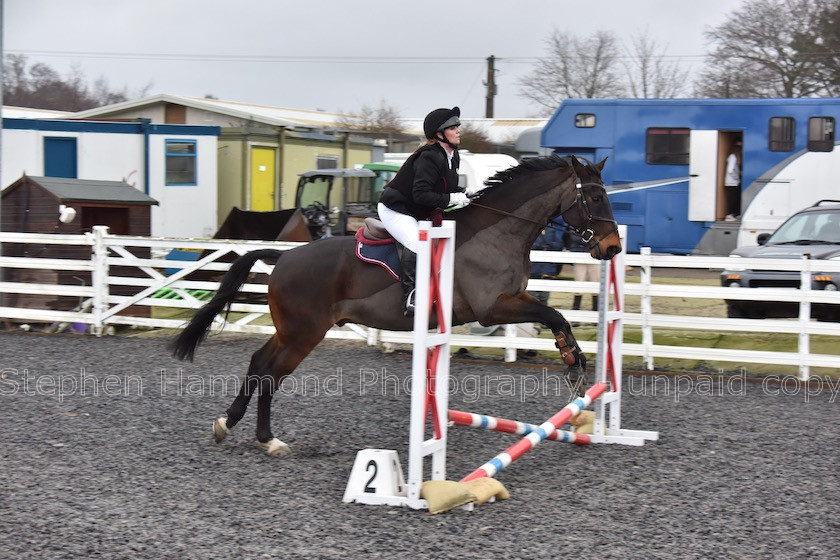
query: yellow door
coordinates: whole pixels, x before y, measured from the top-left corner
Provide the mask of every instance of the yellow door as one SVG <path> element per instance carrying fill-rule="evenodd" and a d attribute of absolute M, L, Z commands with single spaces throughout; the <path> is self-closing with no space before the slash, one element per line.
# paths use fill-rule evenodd
<path fill-rule="evenodd" d="M 274 191 L 276 182 L 275 167 L 276 149 L 272 148 L 260 147 L 251 147 L 251 175 L 250 196 L 251 200 L 250 211 L 275 211 Z"/>

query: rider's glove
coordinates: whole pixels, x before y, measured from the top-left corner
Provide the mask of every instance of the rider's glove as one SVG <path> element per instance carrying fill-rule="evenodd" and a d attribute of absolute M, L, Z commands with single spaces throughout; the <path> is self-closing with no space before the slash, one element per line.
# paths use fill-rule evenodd
<path fill-rule="evenodd" d="M 450 193 L 449 198 L 449 204 L 448 209 L 453 210 L 463 208 L 469 204 L 470 200 L 466 194 L 462 192 L 457 192 L 455 193 Z"/>

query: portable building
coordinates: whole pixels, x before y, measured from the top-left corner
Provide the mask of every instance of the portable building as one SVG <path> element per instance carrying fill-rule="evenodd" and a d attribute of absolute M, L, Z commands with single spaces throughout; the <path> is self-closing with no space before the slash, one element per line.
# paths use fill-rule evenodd
<path fill-rule="evenodd" d="M 123 182 L 159 202 L 152 210 L 150 235 L 168 237 L 210 237 L 217 228 L 217 154 L 219 127 L 153 124 L 145 120 L 130 122 L 110 122 L 21 118 L 5 118 L 3 122 L 2 185 L 10 185 L 22 175 Z"/>
<path fill-rule="evenodd" d="M 166 94 L 161 94 L 84 111 L 74 114 L 75 118 L 106 118 L 110 119 L 145 118 L 155 123 L 220 126 L 216 223 L 221 225 L 233 208 L 251 211 L 270 211 L 293 208 L 298 174 L 314 169 L 354 167 L 375 160 L 378 153 L 385 153 L 381 143 L 368 136 L 346 129 L 340 123 L 353 117 L 334 113 L 250 104 L 214 99 L 206 99 Z"/>

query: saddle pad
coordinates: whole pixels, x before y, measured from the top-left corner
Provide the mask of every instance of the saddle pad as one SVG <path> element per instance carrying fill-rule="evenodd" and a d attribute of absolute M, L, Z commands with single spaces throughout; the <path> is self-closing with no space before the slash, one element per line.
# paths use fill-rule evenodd
<path fill-rule="evenodd" d="M 398 282 L 400 278 L 401 269 L 399 257 L 397 251 L 397 245 L 393 243 L 374 245 L 363 243 L 357 240 L 356 245 L 356 256 L 363 261 L 381 266 Z"/>

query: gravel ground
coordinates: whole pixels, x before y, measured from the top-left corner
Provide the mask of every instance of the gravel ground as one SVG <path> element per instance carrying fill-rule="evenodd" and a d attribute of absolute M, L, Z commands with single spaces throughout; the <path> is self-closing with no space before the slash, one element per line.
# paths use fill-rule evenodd
<path fill-rule="evenodd" d="M 397 449 L 405 467 L 408 398 L 393 382 L 410 374 L 408 353 L 383 354 L 374 348 L 326 341 L 307 359 L 273 402 L 274 432 L 295 450 L 288 458 L 270 458 L 254 445 L 255 405 L 227 440 L 217 445 L 210 436 L 211 422 L 228 407 L 236 381 L 225 389 L 219 379 L 240 377 L 263 338 L 227 335 L 211 337 L 200 349 L 195 363 L 183 364 L 168 356 L 164 339 L 117 337 L 101 338 L 0 333 L 2 357 L 0 467 L 0 558 L 550 558 L 583 556 L 591 558 L 836 558 L 840 555 L 839 480 L 840 404 L 825 385 L 811 395 L 793 383 L 763 385 L 735 380 L 729 386 L 709 385 L 710 379 L 629 377 L 625 382 L 624 427 L 660 431 L 660 440 L 641 447 L 605 446 L 576 447 L 547 442 L 498 475 L 513 495 L 510 500 L 435 516 L 407 509 L 344 504 L 341 500 L 356 451 L 366 446 Z M 562 406 L 566 395 L 554 396 L 555 371 L 547 371 L 546 396 L 530 394 L 543 372 L 459 361 L 451 369 L 458 384 L 451 407 L 541 423 Z M 509 445 L 513 436 L 455 427 L 450 432 L 449 471 L 453 479 L 466 474 Z M 384 394 L 380 383 L 383 374 L 390 375 Z"/>

